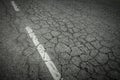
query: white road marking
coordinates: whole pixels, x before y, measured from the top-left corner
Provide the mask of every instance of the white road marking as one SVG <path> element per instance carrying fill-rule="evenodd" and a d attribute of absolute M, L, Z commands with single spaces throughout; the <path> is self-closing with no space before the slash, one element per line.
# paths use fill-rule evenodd
<path fill-rule="evenodd" d="M 52 76 L 54 80 L 61 80 L 61 75 L 55 65 L 52 61 L 48 54 L 47 55 L 47 51 L 46 53 L 45 50 L 43 46 L 44 45 L 41 45 L 39 41 L 38 40 L 38 39 L 31 28 L 28 26 L 25 28 L 27 32 L 32 40 L 34 44 L 37 48 L 38 51 L 46 65 Z M 63 80 L 63 79 L 62 78 L 62 80 Z"/>
<path fill-rule="evenodd" d="M 15 11 L 18 11 L 16 12 L 20 11 L 20 10 L 14 1 L 11 1 L 11 3 Z"/>

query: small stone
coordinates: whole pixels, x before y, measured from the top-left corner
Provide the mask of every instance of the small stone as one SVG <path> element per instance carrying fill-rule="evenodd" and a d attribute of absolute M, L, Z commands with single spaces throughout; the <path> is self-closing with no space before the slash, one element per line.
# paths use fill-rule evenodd
<path fill-rule="evenodd" d="M 93 43 L 92 41 L 92 45 L 97 49 L 100 49 L 102 47 L 100 43 L 98 42 L 100 41 L 94 41 Z"/>
<path fill-rule="evenodd" d="M 32 16 L 31 18 L 32 22 L 33 20 L 34 22 L 39 20 L 39 18 L 35 16 Z"/>
<path fill-rule="evenodd" d="M 77 55 L 81 55 L 82 51 L 81 53 L 80 49 L 77 48 L 79 47 L 73 47 L 71 48 L 72 50 L 71 55 L 73 56 Z"/>
<path fill-rule="evenodd" d="M 90 42 L 95 40 L 95 37 L 91 35 L 88 35 L 86 38 L 86 40 Z"/>
<path fill-rule="evenodd" d="M 70 64 L 69 67 L 70 71 L 71 70 L 70 74 L 77 75 L 77 73 L 78 73 L 80 69 L 76 66 L 74 64 Z M 68 74 L 69 74 L 69 73 L 68 72 Z"/>
<path fill-rule="evenodd" d="M 64 79 L 67 80 L 76 80 L 78 79 L 72 76 L 65 76 Z M 63 80 L 62 78 L 61 80 Z"/>
<path fill-rule="evenodd" d="M 63 65 L 67 65 L 68 64 L 68 60 L 67 60 L 60 58 L 59 59 L 59 64 L 65 66 Z"/>
<path fill-rule="evenodd" d="M 47 33 L 44 35 L 43 36 L 48 39 L 52 39 L 52 35 L 49 33 Z"/>
<path fill-rule="evenodd" d="M 38 39 L 41 44 L 43 43 L 43 44 L 47 42 L 48 40 L 41 36 L 38 36 Z"/>
<path fill-rule="evenodd" d="M 84 80 L 88 79 L 89 75 L 88 74 L 85 70 L 80 70 L 79 74 L 78 75 L 79 80 Z"/>
<path fill-rule="evenodd" d="M 67 32 L 63 32 L 61 33 L 68 37 L 72 39 L 73 37 L 71 33 Z"/>
<path fill-rule="evenodd" d="M 95 59 L 91 59 L 90 61 L 92 65 L 97 66 L 99 65 L 97 61 Z"/>
<path fill-rule="evenodd" d="M 95 57 L 97 61 L 101 64 L 103 64 L 107 63 L 108 59 L 108 56 L 105 54 L 100 53 Z"/>
<path fill-rule="evenodd" d="M 112 47 L 113 45 L 113 43 L 105 41 L 101 41 L 101 45 L 102 45 L 106 47 Z"/>
<path fill-rule="evenodd" d="M 89 54 L 90 52 L 90 51 L 87 47 L 83 45 L 84 46 L 79 47 L 79 49 L 85 54 Z"/>
<path fill-rule="evenodd" d="M 82 47 L 83 45 L 83 43 L 82 45 L 79 41 L 74 44 L 78 47 Z"/>
<path fill-rule="evenodd" d="M 89 34 L 94 32 L 95 31 L 91 28 L 86 28 L 86 30 Z"/>
<path fill-rule="evenodd" d="M 72 29 L 70 28 L 67 30 L 71 33 L 74 33 Z"/>
<path fill-rule="evenodd" d="M 35 13 L 33 9 L 28 9 L 27 11 L 28 13 L 33 15 Z"/>
<path fill-rule="evenodd" d="M 24 13 L 20 12 L 15 14 L 17 15 L 15 16 L 20 17 L 24 17 L 26 15 Z"/>
<path fill-rule="evenodd" d="M 89 43 L 84 44 L 88 47 L 87 48 L 91 50 L 95 48 Z"/>
<path fill-rule="evenodd" d="M 92 50 L 90 54 L 91 57 L 95 57 L 98 53 L 98 50 Z"/>
<path fill-rule="evenodd" d="M 37 62 L 41 61 L 39 60 L 42 59 L 40 55 L 36 50 L 33 55 L 32 53 L 32 55 L 36 61 Z"/>
<path fill-rule="evenodd" d="M 71 47 L 75 46 L 75 45 L 72 39 L 69 39 L 69 46 Z"/>
<path fill-rule="evenodd" d="M 23 54 L 23 55 L 28 56 L 34 53 L 35 49 L 36 48 L 31 48 L 31 47 L 27 49 L 26 49 Z"/>
<path fill-rule="evenodd" d="M 65 44 L 69 44 L 69 42 L 68 37 L 64 37 L 66 38 L 62 38 L 58 39 L 59 42 L 63 42 Z"/>
<path fill-rule="evenodd" d="M 57 52 L 70 52 L 70 48 L 64 44 L 62 43 L 58 43 L 55 49 Z"/>
<path fill-rule="evenodd" d="M 111 51 L 109 54 L 108 52 L 109 59 L 114 60 L 115 60 L 115 56 Z M 118 51 L 118 53 L 119 53 L 119 52 Z M 118 57 L 119 57 L 119 56 L 118 55 Z"/>
<path fill-rule="evenodd" d="M 17 40 L 22 42 L 24 40 L 28 37 L 27 36 L 26 34 L 21 34 L 17 39 Z"/>
<path fill-rule="evenodd" d="M 54 36 L 57 36 L 61 33 L 57 31 L 53 31 L 50 33 Z"/>
<path fill-rule="evenodd" d="M 86 39 L 85 41 L 84 39 L 79 37 L 78 39 L 80 42 L 85 44 L 86 43 Z"/>
<path fill-rule="evenodd" d="M 42 34 L 49 33 L 51 31 L 47 28 L 42 28 L 38 31 Z"/>
<path fill-rule="evenodd" d="M 67 23 L 67 27 L 69 28 L 73 28 L 74 27 L 73 24 L 69 23 Z"/>
<path fill-rule="evenodd" d="M 51 59 L 51 60 L 55 60 L 56 56 L 57 58 L 57 53 L 56 55 L 54 48 L 50 47 L 47 47 L 45 50 L 48 54 Z"/>
<path fill-rule="evenodd" d="M 100 36 L 96 36 L 96 38 L 97 40 L 102 41 L 104 39 Z"/>
<path fill-rule="evenodd" d="M 116 46 L 112 48 L 113 53 L 115 57 L 120 58 L 120 52 L 119 54 L 120 50 L 120 47 L 118 46 Z"/>
<path fill-rule="evenodd" d="M 94 37 L 93 36 L 92 34 L 87 34 L 87 33 L 83 28 L 80 32 L 80 34 L 86 36 L 86 35 Z"/>
<path fill-rule="evenodd" d="M 80 36 L 81 36 L 79 32 L 75 33 L 72 35 L 76 38 Z"/>
<path fill-rule="evenodd" d="M 67 53 L 63 52 L 65 53 L 61 53 L 61 57 L 66 60 L 69 60 L 71 58 L 69 54 L 68 56 L 68 53 Z"/>
<path fill-rule="evenodd" d="M 31 26 L 33 29 L 37 29 L 35 30 L 42 28 L 38 25 L 33 25 Z"/>
<path fill-rule="evenodd" d="M 105 71 L 104 71 L 103 67 L 99 66 L 100 67 L 96 67 L 95 70 L 96 73 L 105 75 Z"/>
<path fill-rule="evenodd" d="M 45 46 L 44 44 L 45 48 L 49 48 L 47 47 L 52 48 L 54 47 L 54 44 L 50 42 L 46 42 Z"/>
<path fill-rule="evenodd" d="M 120 79 L 120 75 L 118 71 L 114 70 L 116 71 L 112 70 L 107 74 L 110 76 L 115 80 L 119 80 Z"/>
<path fill-rule="evenodd" d="M 84 61 L 88 61 L 90 58 L 90 56 L 86 55 L 80 55 L 81 60 Z"/>
<path fill-rule="evenodd" d="M 88 72 L 93 73 L 94 72 L 94 68 L 92 64 L 87 64 L 86 67 L 88 70 Z"/>
<path fill-rule="evenodd" d="M 21 20 L 17 18 L 18 19 L 15 19 L 14 23 L 18 25 L 21 23 Z"/>
<path fill-rule="evenodd" d="M 79 64 L 81 61 L 79 57 L 73 57 L 72 59 L 72 63 L 76 65 L 77 66 L 79 66 Z"/>
<path fill-rule="evenodd" d="M 49 41 L 51 42 L 56 43 L 58 42 L 57 39 L 57 38 L 53 38 Z"/>
<path fill-rule="evenodd" d="M 79 29 L 77 28 L 73 28 L 74 33 L 75 32 L 79 32 Z"/>
<path fill-rule="evenodd" d="M 103 47 L 99 50 L 104 53 L 109 53 L 110 51 L 110 49 L 106 47 Z"/>
<path fill-rule="evenodd" d="M 119 64 L 117 62 L 113 61 L 109 61 L 108 64 L 110 68 L 115 69 L 119 69 Z"/>
<path fill-rule="evenodd" d="M 67 28 L 64 26 L 62 26 L 60 27 L 62 31 L 67 31 Z"/>
<path fill-rule="evenodd" d="M 48 28 L 49 26 L 49 24 L 45 21 L 41 21 L 40 25 L 44 28 Z"/>
<path fill-rule="evenodd" d="M 88 65 L 86 64 L 88 63 L 82 62 L 80 63 L 80 67 L 84 69 L 87 68 Z"/>

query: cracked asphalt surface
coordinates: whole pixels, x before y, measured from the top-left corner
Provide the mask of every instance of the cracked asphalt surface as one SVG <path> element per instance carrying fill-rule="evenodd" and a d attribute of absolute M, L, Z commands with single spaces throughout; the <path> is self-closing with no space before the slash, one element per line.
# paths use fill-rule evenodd
<path fill-rule="evenodd" d="M 54 63 L 64 79 L 65 80 L 120 80 L 120 15 L 119 2 L 110 0 L 110 1 L 90 0 L 33 0 L 15 0 L 16 4 L 17 4 L 21 11 L 19 12 L 15 12 L 9 0 L 4 1 L 0 1 L 0 76 L 1 80 L 53 80 L 53 79 L 48 70 L 46 66 L 42 60 L 34 45 L 32 41 L 25 30 L 25 26 L 30 26 L 38 38 L 40 42 L 45 47 L 46 51 L 51 58 Z"/>

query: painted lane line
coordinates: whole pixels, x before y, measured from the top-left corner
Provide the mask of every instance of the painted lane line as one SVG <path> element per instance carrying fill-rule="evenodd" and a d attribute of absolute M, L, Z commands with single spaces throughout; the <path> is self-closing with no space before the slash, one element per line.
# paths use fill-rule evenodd
<path fill-rule="evenodd" d="M 26 27 L 27 32 L 29 33 L 33 33 L 33 31 L 30 27 Z"/>
<path fill-rule="evenodd" d="M 33 31 L 30 27 L 26 27 L 26 29 L 30 37 L 34 43 L 35 46 L 38 46 L 40 44 L 38 40 L 38 39 L 33 32 Z"/>
<path fill-rule="evenodd" d="M 38 46 L 40 44 L 37 37 L 36 37 L 34 33 L 29 33 L 30 38 L 31 38 L 34 43 L 35 46 Z"/>
<path fill-rule="evenodd" d="M 48 66 L 46 67 L 50 67 L 48 68 L 50 72 L 54 79 L 55 80 L 61 80 L 61 76 L 58 71 L 56 67 L 52 61 L 49 61 L 44 63 Z"/>
<path fill-rule="evenodd" d="M 45 47 L 44 49 L 43 45 L 41 45 L 39 41 L 38 40 L 38 39 L 31 28 L 28 26 L 25 28 L 27 32 L 32 40 L 34 44 L 37 48 L 38 51 L 46 65 L 52 76 L 54 80 L 61 80 L 61 75 L 53 62 L 49 56 L 47 52 L 45 52 Z M 62 78 L 62 80 L 63 80 L 63 79 Z"/>
<path fill-rule="evenodd" d="M 11 1 L 11 3 L 15 11 L 18 11 L 16 12 L 20 11 L 20 10 L 14 1 Z"/>
<path fill-rule="evenodd" d="M 40 44 L 37 48 L 38 51 L 44 61 L 47 62 L 45 61 L 50 61 L 51 60 L 47 53 L 46 53 L 44 49 L 42 49 L 43 47 L 42 48 Z"/>

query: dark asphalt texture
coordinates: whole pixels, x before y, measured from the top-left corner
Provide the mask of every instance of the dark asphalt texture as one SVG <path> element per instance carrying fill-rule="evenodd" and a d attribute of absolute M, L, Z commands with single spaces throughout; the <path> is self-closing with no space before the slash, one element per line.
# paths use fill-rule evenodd
<path fill-rule="evenodd" d="M 59 0 L 14 0 L 20 9 L 20 12 L 16 12 L 12 6 L 10 0 L 1 0 L 0 3 L 0 80 L 53 80 L 53 79 L 41 57 L 37 51 L 32 41 L 25 30 L 25 26 L 30 26 L 38 38 L 41 44 L 45 47 L 46 51 L 51 58 L 54 63 L 64 79 L 65 80 L 120 80 L 120 6 L 120 1 L 116 0 Z"/>

